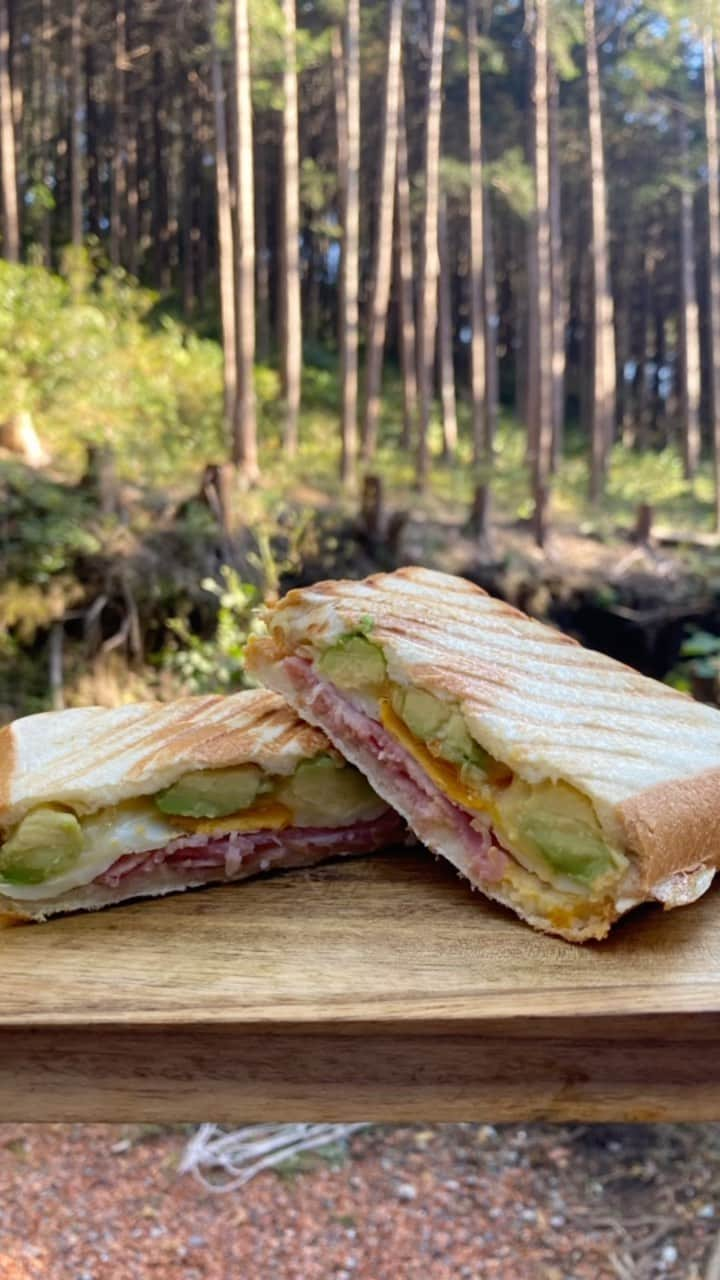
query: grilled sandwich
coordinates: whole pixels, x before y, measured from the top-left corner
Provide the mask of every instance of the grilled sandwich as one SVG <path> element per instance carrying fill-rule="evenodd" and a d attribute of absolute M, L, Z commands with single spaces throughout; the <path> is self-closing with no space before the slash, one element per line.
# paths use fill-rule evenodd
<path fill-rule="evenodd" d="M 39 714 L 16 721 L 0 731 L 0 910 L 40 920 L 59 912 L 96 908 L 141 896 L 153 896 L 208 883 L 240 880 L 264 870 L 312 865 L 332 856 L 371 852 L 403 835 L 404 825 L 355 769 L 346 763 L 321 732 L 308 726 L 273 692 L 258 690 L 227 696 L 188 697 L 169 704 L 140 703 L 113 709 L 94 707 Z"/>
<path fill-rule="evenodd" d="M 266 614 L 267 634 L 251 641 L 247 665 L 258 678 L 284 695 L 307 721 L 321 729 L 431 849 L 449 859 L 471 884 L 536 927 L 574 941 L 604 937 L 618 916 L 647 899 L 673 907 L 694 901 L 709 888 L 720 860 L 720 714 L 528 617 L 462 579 L 415 567 L 361 581 L 326 582 L 292 592 Z"/>

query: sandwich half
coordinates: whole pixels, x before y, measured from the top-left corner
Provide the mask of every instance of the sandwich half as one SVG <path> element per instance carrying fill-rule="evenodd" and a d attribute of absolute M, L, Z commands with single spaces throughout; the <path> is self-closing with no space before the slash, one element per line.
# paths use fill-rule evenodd
<path fill-rule="evenodd" d="M 691 902 L 708 889 L 720 860 L 720 714 L 528 617 L 462 579 L 415 567 L 358 581 L 326 582 L 292 592 L 266 614 L 267 634 L 251 641 L 247 667 L 263 682 L 282 693 L 312 725 L 318 725 L 433 851 L 448 858 L 473 886 L 512 909 L 532 925 L 574 941 L 604 937 L 616 917 L 644 900 L 657 899 L 669 908 Z"/>
<path fill-rule="evenodd" d="M 225 696 L 188 697 L 168 704 L 139 703 L 114 709 L 94 707 L 39 714 L 16 721 L 0 731 L 0 910 L 39 920 L 60 912 L 97 908 L 140 896 L 153 896 L 214 882 L 236 881 L 266 870 L 312 865 L 332 856 L 372 852 L 403 835 L 404 824 L 355 769 L 346 763 L 321 732 L 306 725 L 280 697 L 265 689 Z"/>

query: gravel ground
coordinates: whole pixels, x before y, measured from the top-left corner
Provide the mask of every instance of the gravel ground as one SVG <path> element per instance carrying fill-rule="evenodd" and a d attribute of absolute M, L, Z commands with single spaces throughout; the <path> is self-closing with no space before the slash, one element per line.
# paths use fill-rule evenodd
<path fill-rule="evenodd" d="M 0 1280 L 464 1280 L 704 1280 L 716 1270 L 709 1262 L 720 1227 L 720 1126 L 489 1127 L 470 1124 L 372 1129 L 354 1136 L 345 1151 L 303 1157 L 281 1172 L 265 1172 L 241 1190 L 223 1194 L 205 1191 L 191 1176 L 178 1176 L 177 1167 L 187 1134 L 183 1131 L 108 1125 L 0 1125 Z"/>

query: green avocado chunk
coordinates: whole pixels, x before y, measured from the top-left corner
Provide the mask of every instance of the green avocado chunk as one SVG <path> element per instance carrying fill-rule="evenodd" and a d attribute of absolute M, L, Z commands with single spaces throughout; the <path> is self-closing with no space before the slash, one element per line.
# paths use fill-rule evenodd
<path fill-rule="evenodd" d="M 470 771 L 480 770 L 484 781 L 488 781 L 484 775 L 492 773 L 497 762 L 472 738 L 460 711 L 425 691 L 417 688 L 395 689 L 393 697 L 393 707 L 414 735 L 424 741 L 433 741 L 440 756 L 448 761 L 461 765 L 470 775 L 464 779 L 470 785 L 478 781 L 477 776 L 473 777 Z"/>
<path fill-rule="evenodd" d="M 360 690 L 379 686 L 383 683 L 386 673 L 385 658 L 380 648 L 362 635 L 352 634 L 342 638 L 323 652 L 318 662 L 320 672 L 342 688 Z"/>
<path fill-rule="evenodd" d="M 269 790 L 270 782 L 264 778 L 262 770 L 257 765 L 249 764 L 226 769 L 206 770 L 185 774 L 171 787 L 155 796 L 155 805 L 165 814 L 197 818 L 219 818 L 249 808 L 260 792 Z"/>
<path fill-rule="evenodd" d="M 280 786 L 277 794 L 279 800 L 291 808 L 295 825 L 325 827 L 345 826 L 362 819 L 378 816 L 386 806 L 376 795 L 364 777 L 356 770 L 342 761 L 324 753 L 299 764 L 292 776 Z"/>
<path fill-rule="evenodd" d="M 534 842 L 546 860 L 556 871 L 589 885 L 614 867 L 612 856 L 604 841 L 580 820 L 567 816 L 535 813 L 526 815 L 520 823 L 521 832 Z"/>
<path fill-rule="evenodd" d="M 73 813 L 49 807 L 39 807 L 26 816 L 9 839 L 0 846 L 0 877 L 12 884 L 36 884 L 65 873 L 76 862 L 83 848 L 84 838 L 79 821 Z"/>

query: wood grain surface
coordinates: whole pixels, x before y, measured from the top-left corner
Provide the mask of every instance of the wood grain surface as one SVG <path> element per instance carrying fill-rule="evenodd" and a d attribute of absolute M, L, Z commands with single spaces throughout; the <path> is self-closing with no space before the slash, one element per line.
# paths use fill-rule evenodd
<path fill-rule="evenodd" d="M 578 947 L 538 934 L 469 890 L 448 868 L 419 853 L 402 853 L 269 877 L 233 887 L 198 892 L 0 931 L 3 977 L 0 987 L 0 1119 L 52 1120 L 349 1119 L 679 1119 L 720 1119 L 720 894 L 711 892 L 698 905 L 668 913 L 647 907 L 626 918 L 605 943 Z"/>

